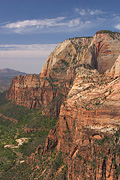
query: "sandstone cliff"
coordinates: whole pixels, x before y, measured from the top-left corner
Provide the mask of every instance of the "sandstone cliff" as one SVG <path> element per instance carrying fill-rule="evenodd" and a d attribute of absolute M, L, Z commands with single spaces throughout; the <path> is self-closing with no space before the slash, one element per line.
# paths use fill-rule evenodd
<path fill-rule="evenodd" d="M 72 85 L 75 75 L 75 67 L 77 66 L 77 62 L 79 62 L 79 57 L 80 51 L 82 54 L 84 50 L 87 49 L 91 41 L 91 38 L 78 38 L 76 39 L 71 39 L 67 40 L 64 42 L 59 44 L 56 48 L 50 55 L 47 59 L 47 60 L 44 66 L 40 75 L 31 75 L 21 76 L 15 77 L 12 81 L 11 85 L 7 94 L 7 98 L 10 100 L 15 100 L 16 104 L 22 105 L 26 106 L 30 108 L 40 108 L 44 109 L 43 113 L 45 114 L 58 115 L 60 109 L 61 103 L 68 93 Z"/>
<path fill-rule="evenodd" d="M 117 179 L 119 178 L 115 169 L 120 166 L 120 155 L 114 154 L 113 150 L 116 146 L 115 152 L 120 150 L 120 142 L 114 145 L 115 139 L 110 142 L 108 140 L 104 140 L 104 138 L 112 139 L 113 135 L 120 126 L 120 78 L 114 79 L 101 75 L 95 70 L 89 70 L 82 67 L 79 70 L 73 83 L 73 85 L 66 99 L 62 105 L 60 110 L 59 121 L 57 125 L 55 130 L 50 132 L 46 141 L 46 145 L 44 151 L 45 153 L 52 149 L 56 146 L 57 151 L 63 152 L 65 160 L 68 165 L 68 179 L 95 179 L 99 180 L 103 178 L 104 179 Z M 99 144 L 103 141 L 103 145 Z M 115 158 L 115 165 L 113 162 Z"/>
<path fill-rule="evenodd" d="M 98 31 L 93 38 L 89 37 L 68 39 L 62 43 L 60 43 L 47 59 L 40 75 L 33 75 L 19 76 L 14 78 L 7 94 L 7 98 L 10 100 L 15 100 L 16 103 L 22 105 L 32 108 L 41 108 L 44 114 L 59 115 L 59 120 L 56 126 L 56 128 L 51 130 L 46 141 L 44 149 L 41 153 L 43 154 L 52 153 L 53 151 L 62 152 L 60 157 L 64 158 L 64 162 L 61 167 L 62 170 L 67 164 L 67 173 L 65 177 L 70 180 L 95 179 L 99 180 L 104 179 L 110 180 L 114 179 L 118 180 L 120 177 L 120 142 L 119 137 L 120 133 L 116 133 L 120 126 L 120 57 L 120 33 L 115 33 L 103 31 Z M 49 167 L 44 169 L 41 173 L 40 177 L 44 179 L 51 179 L 59 174 L 59 172 L 52 172 L 51 163 Z M 34 162 L 31 156 L 32 160 L 28 160 L 28 163 Z"/>

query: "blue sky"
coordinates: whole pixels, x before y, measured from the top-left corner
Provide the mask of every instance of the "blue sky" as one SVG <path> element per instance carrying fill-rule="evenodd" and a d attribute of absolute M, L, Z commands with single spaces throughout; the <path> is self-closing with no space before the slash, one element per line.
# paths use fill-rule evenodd
<path fill-rule="evenodd" d="M 95 0 L 0 0 L 0 69 L 5 68 L 10 68 L 22 71 L 29 73 L 40 73 L 44 63 L 51 51 L 55 48 L 58 43 L 63 41 L 68 38 L 86 36 L 93 36 L 98 30 L 103 29 L 107 29 L 120 32 L 120 0 L 109 1 L 111 0 L 103 0 L 99 1 Z"/>

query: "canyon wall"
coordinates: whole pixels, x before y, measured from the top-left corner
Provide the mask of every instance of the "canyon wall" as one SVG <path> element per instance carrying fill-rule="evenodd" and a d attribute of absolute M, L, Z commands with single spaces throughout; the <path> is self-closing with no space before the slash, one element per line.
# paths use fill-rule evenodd
<path fill-rule="evenodd" d="M 114 134 L 117 134 L 116 131 L 119 131 L 120 125 L 120 77 L 114 79 L 103 75 L 99 74 L 97 70 L 93 70 L 80 67 L 76 74 L 76 77 L 73 83 L 73 85 L 67 96 L 66 100 L 62 104 L 60 109 L 59 120 L 55 130 L 50 131 L 45 145 L 44 152 L 45 154 L 52 150 L 56 147 L 57 151 L 63 153 L 64 162 L 68 165 L 68 170 L 67 179 L 71 180 L 74 179 L 95 179 L 99 180 L 104 179 L 110 180 L 114 179 L 118 180 L 120 177 L 118 170 L 120 167 L 120 154 L 117 152 L 120 152 L 120 140 L 115 141 L 119 138 L 120 134 L 114 137 Z"/>
<path fill-rule="evenodd" d="M 23 105 L 32 108 L 37 108 L 41 109 L 44 115 L 59 115 L 59 120 L 55 128 L 50 131 L 46 140 L 45 146 L 42 153 L 46 154 L 55 150 L 58 152 L 62 152 L 62 156 L 65 164 L 67 164 L 68 169 L 66 177 L 69 180 L 95 179 L 99 180 L 104 179 L 110 180 L 115 179 L 120 179 L 120 153 L 120 144 L 119 135 L 115 134 L 120 126 L 120 34 L 111 32 L 102 31 L 98 31 L 92 39 L 92 37 L 74 38 L 66 40 L 62 43 L 60 43 L 47 59 L 40 75 L 34 75 L 18 76 L 13 79 L 6 97 L 10 100 L 15 100 L 15 104 Z M 42 174 L 46 177 L 46 170 L 44 170 Z M 47 174 L 47 178 L 50 179 L 49 174 Z"/>

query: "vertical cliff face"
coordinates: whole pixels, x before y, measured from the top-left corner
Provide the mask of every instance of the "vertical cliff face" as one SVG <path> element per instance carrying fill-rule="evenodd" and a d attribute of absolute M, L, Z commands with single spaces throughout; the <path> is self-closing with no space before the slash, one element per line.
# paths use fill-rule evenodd
<path fill-rule="evenodd" d="M 113 40 L 110 34 L 96 34 L 91 43 L 88 47 L 87 51 L 84 51 L 82 56 L 81 63 L 79 60 L 79 66 L 76 66 L 75 71 L 75 77 L 71 88 L 65 100 L 62 104 L 60 109 L 59 120 L 55 130 L 50 131 L 46 143 L 44 150 L 44 154 L 49 151 L 56 147 L 57 151 L 63 153 L 64 162 L 68 165 L 68 172 L 67 177 L 69 180 L 74 179 L 99 179 L 97 180 L 106 179 L 116 179 L 116 180 L 120 178 L 119 170 L 120 164 L 120 159 L 119 153 L 117 153 L 120 149 L 120 141 L 115 142 L 115 139 L 119 139 L 119 134 L 117 137 L 115 133 L 120 127 L 120 94 L 119 53 L 119 48 L 118 44 L 120 43 L 117 35 L 117 39 Z M 98 48 L 100 38 L 102 39 L 101 41 L 104 45 L 100 48 Z M 106 72 L 106 75 L 100 74 Z M 105 71 L 110 68 L 109 72 Z M 93 49 L 92 54 L 91 51 L 92 47 Z M 98 54 L 94 53 L 98 51 Z M 112 40 L 114 42 L 112 45 Z"/>
<path fill-rule="evenodd" d="M 14 77 L 12 81 L 9 89 L 7 93 L 7 98 L 10 100 L 15 100 L 15 101 L 17 104 L 25 106 L 31 108 L 39 108 L 40 104 L 40 102 L 38 100 L 39 95 L 38 94 L 38 89 L 40 86 L 40 79 L 39 75 L 26 75 L 24 76 L 21 75 Z"/>
<path fill-rule="evenodd" d="M 61 144 L 61 137 L 63 141 L 63 136 L 65 136 L 64 132 L 68 130 L 72 133 L 72 137 L 75 143 L 78 143 L 75 145 L 79 145 L 79 141 L 81 138 L 81 130 L 86 129 L 95 131 L 100 132 L 107 132 L 112 133 L 113 129 L 117 129 L 118 128 L 116 127 L 120 125 L 120 96 L 119 98 L 120 90 L 120 78 L 113 80 L 109 79 L 109 78 L 97 76 L 97 74 L 93 76 L 92 71 L 90 76 L 89 74 L 89 77 L 80 77 L 76 79 L 75 80 L 73 86 L 68 95 L 66 101 L 62 104 L 59 117 L 59 135 L 60 140 L 58 145 L 58 149 L 62 149 L 61 148 L 65 149 L 64 144 L 63 142 Z"/>
<path fill-rule="evenodd" d="M 7 94 L 7 98 L 10 100 L 15 100 L 16 104 L 18 104 L 26 106 L 30 108 L 40 108 L 44 109 L 42 114 L 58 115 L 60 109 L 61 103 L 65 98 L 69 91 L 72 85 L 72 83 L 75 77 L 75 68 L 78 64 L 81 55 L 80 55 L 84 50 L 84 45 L 87 49 L 90 43 L 92 38 L 75 38 L 67 40 L 64 42 L 59 44 L 56 48 L 50 55 L 47 59 L 45 64 L 40 75 L 35 75 L 19 76 L 14 78 Z"/>
<path fill-rule="evenodd" d="M 85 54 L 84 59 L 85 62 L 90 64 L 92 67 L 97 69 L 100 73 L 104 73 L 107 69 L 111 69 L 115 61 L 118 57 L 119 56 L 120 40 L 120 35 L 117 33 L 111 33 L 113 32 L 106 33 L 103 31 L 98 31 L 93 38 L 89 47 Z"/>
<path fill-rule="evenodd" d="M 119 157 L 119 153 L 117 153 L 120 149 L 120 143 L 118 140 L 116 144 L 115 139 L 119 139 L 119 135 L 114 138 L 114 134 L 120 125 L 120 78 L 114 79 L 101 75 L 95 70 L 87 69 L 83 67 L 80 67 L 75 79 L 72 87 L 66 99 L 62 105 L 60 110 L 59 121 L 57 125 L 55 130 L 50 132 L 47 139 L 44 151 L 45 153 L 54 148 L 63 153 L 63 156 L 68 166 L 68 179 L 87 179 L 91 178 L 100 180 L 101 179 L 118 179 L 119 175 L 118 171 L 120 164 Z"/>

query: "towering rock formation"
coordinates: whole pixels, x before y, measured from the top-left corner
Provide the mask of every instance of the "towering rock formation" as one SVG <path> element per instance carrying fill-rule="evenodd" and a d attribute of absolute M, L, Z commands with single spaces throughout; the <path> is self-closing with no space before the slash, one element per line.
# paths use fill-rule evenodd
<path fill-rule="evenodd" d="M 113 139 L 114 134 L 120 125 L 120 34 L 107 31 L 98 31 L 93 38 L 89 37 L 69 39 L 58 45 L 48 58 L 44 66 L 40 75 L 35 75 L 19 76 L 14 78 L 7 94 L 7 99 L 14 100 L 18 104 L 30 107 L 43 108 L 43 114 L 59 115 L 59 120 L 55 129 L 50 131 L 44 149 L 45 154 L 55 148 L 62 153 L 64 161 L 68 166 L 67 180 L 95 179 L 99 180 L 104 179 L 120 179 L 119 171 L 120 165 L 120 153 L 119 155 L 120 146 L 119 137 L 117 133 Z M 46 171 L 45 169 L 42 174 L 45 178 Z M 50 178 L 48 174 L 47 178 Z"/>
<path fill-rule="evenodd" d="M 44 109 L 44 114 L 58 115 L 60 110 L 61 102 L 64 100 L 70 89 L 75 76 L 75 69 L 79 62 L 80 57 L 78 56 L 82 56 L 84 50 L 88 48 L 88 46 L 90 43 L 92 38 L 75 38 L 67 40 L 65 42 L 58 44 L 58 45 L 55 50 L 51 53 L 43 67 L 42 71 L 40 75 L 31 75 L 21 76 L 15 77 L 12 81 L 11 85 L 7 94 L 7 98 L 10 100 L 15 100 L 16 104 L 22 105 L 26 106 L 30 108 L 40 108 Z"/>
<path fill-rule="evenodd" d="M 85 62 L 90 64 L 92 67 L 97 69 L 100 73 L 104 73 L 107 69 L 110 69 L 119 55 L 120 41 L 120 34 L 116 33 L 109 32 L 105 31 L 98 31 L 93 38 L 93 39 L 85 55 L 84 60 Z"/>
<path fill-rule="evenodd" d="M 10 100 L 15 100 L 16 104 L 22 105 L 31 108 L 40 108 L 44 109 L 44 114 L 58 115 L 60 110 L 61 102 L 64 100 L 72 86 L 72 84 L 76 76 L 76 72 L 78 71 L 78 67 L 85 66 L 89 66 L 96 69 L 101 73 L 104 73 L 108 69 L 112 67 L 119 55 L 120 41 L 120 35 L 117 33 L 111 33 L 113 32 L 106 33 L 103 31 L 98 31 L 93 38 L 91 37 L 75 38 L 66 40 L 62 43 L 59 43 L 55 50 L 51 53 L 47 59 L 40 75 L 34 75 L 18 76 L 13 79 L 6 97 Z"/>

